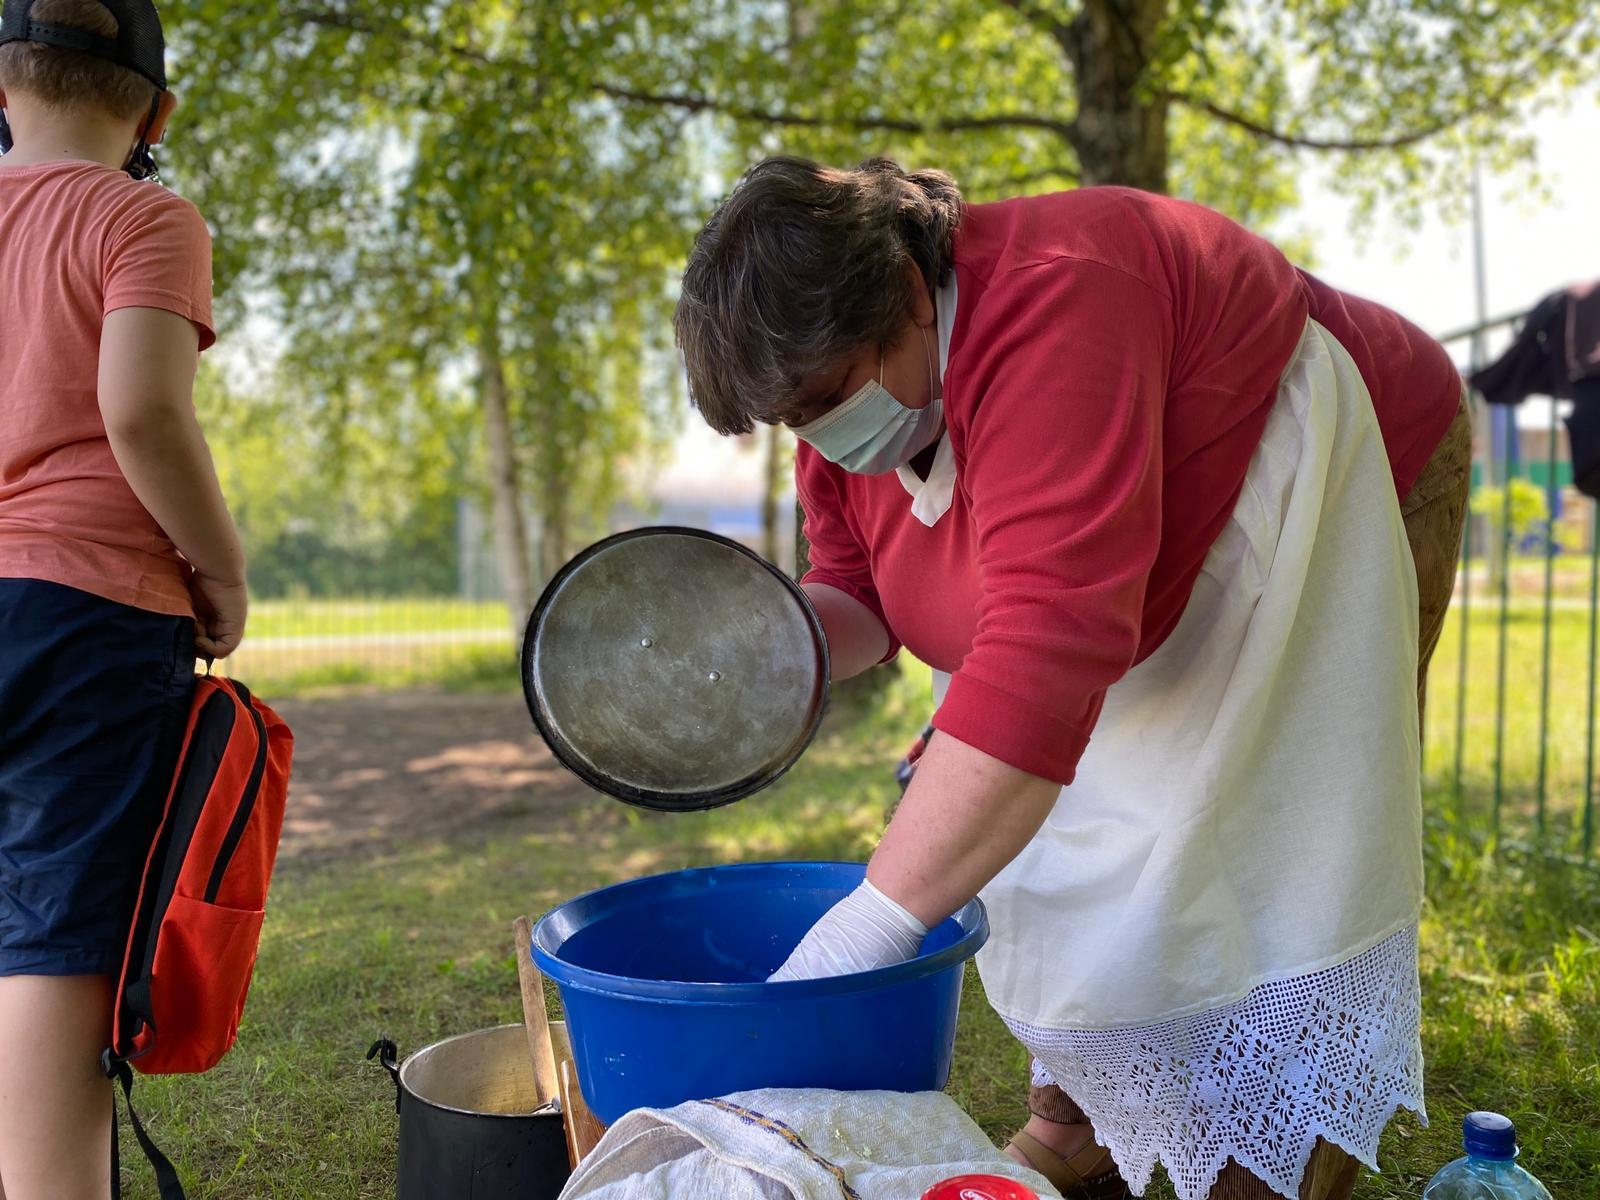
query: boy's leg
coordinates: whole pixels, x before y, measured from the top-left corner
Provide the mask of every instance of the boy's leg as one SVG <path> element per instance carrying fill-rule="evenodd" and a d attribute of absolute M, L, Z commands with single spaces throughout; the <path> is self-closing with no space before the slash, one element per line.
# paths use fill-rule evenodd
<path fill-rule="evenodd" d="M 193 621 L 134 609 L 76 590 L 38 581 L 0 579 L 0 837 L 0 1176 L 7 1200 L 68 1200 L 109 1195 L 111 1084 L 99 1074 L 98 1058 L 109 1042 L 113 976 L 122 964 L 139 878 L 172 778 L 194 685 Z"/>
<path fill-rule="evenodd" d="M 110 1192 L 111 1085 L 99 1068 L 99 1056 L 109 1039 L 113 983 L 107 976 L 0 976 L 0 1200 L 103 1200 Z"/>

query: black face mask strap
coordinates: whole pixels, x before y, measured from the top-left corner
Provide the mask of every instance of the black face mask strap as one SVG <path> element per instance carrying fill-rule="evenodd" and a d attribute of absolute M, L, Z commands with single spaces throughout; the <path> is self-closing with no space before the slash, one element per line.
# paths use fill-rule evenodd
<path fill-rule="evenodd" d="M 153 100 L 144 130 L 124 170 L 133 180 L 140 181 L 155 179 L 158 173 L 158 167 L 153 158 L 148 140 L 149 133 L 154 126 L 160 112 L 161 93 L 157 93 Z"/>
<path fill-rule="evenodd" d="M 0 154 L 9 153 L 14 145 L 12 133 L 6 115 L 0 109 Z"/>

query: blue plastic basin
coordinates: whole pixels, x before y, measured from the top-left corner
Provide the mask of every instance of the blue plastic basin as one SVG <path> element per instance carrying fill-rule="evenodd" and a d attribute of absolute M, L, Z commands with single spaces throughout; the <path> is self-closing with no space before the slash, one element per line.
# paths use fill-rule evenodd
<path fill-rule="evenodd" d="M 919 956 L 909 962 L 853 975 L 772 984 L 765 982 L 818 918 L 864 879 L 862 863 L 789 862 L 711 867 L 648 877 L 581 895 L 546 914 L 533 929 L 532 954 L 538 967 L 558 984 L 582 1092 L 598 1118 L 609 1124 L 636 1107 L 661 1107 L 763 1086 L 915 1091 L 943 1089 L 949 1074 L 965 962 L 975 954 L 990 932 L 981 902 L 975 900 L 928 933 Z"/>

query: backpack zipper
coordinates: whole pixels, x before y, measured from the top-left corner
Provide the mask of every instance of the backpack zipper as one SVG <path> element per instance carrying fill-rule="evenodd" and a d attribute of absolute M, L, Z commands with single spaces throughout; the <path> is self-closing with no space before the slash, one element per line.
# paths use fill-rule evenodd
<path fill-rule="evenodd" d="M 231 733 L 235 711 L 220 691 L 207 698 L 193 724 L 193 734 L 208 731 L 214 720 L 227 722 L 215 744 L 219 752 L 202 764 L 199 759 L 212 745 L 188 747 L 150 862 L 162 862 L 162 872 L 153 889 L 142 895 L 133 928 L 145 935 L 136 948 L 130 946 L 128 962 L 138 962 L 138 973 L 130 976 L 124 990 L 124 1006 L 141 1028 L 152 1027 L 149 992 L 160 927 L 176 889 L 177 880 L 202 813 L 206 791 L 195 791 L 196 771 L 201 779 L 209 779 L 221 764 L 221 751 Z"/>
<path fill-rule="evenodd" d="M 235 681 L 234 686 L 257 731 L 258 745 L 255 761 L 242 798 L 219 850 L 203 898 L 206 903 L 215 903 L 226 872 L 236 852 L 259 796 L 268 754 L 268 740 L 264 722 L 254 706 L 249 691 Z"/>

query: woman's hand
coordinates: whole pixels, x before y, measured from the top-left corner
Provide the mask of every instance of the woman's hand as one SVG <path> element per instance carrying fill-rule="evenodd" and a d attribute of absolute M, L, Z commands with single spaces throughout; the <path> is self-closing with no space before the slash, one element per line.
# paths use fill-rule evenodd
<path fill-rule="evenodd" d="M 828 977 L 865 971 L 902 962 L 916 956 L 928 928 L 869 882 L 865 882 L 857 889 L 833 907 L 817 922 L 779 970 L 769 977 L 770 982 Z"/>

